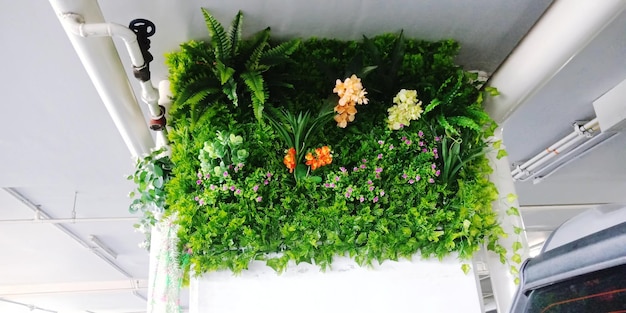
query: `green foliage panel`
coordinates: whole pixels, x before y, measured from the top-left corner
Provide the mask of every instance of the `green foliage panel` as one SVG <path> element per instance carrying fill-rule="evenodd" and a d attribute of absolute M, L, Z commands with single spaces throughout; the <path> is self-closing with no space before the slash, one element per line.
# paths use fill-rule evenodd
<path fill-rule="evenodd" d="M 331 266 L 333 255 L 350 255 L 361 265 L 410 257 L 418 253 L 425 257 L 442 258 L 454 252 L 467 261 L 484 243 L 505 258 L 506 250 L 497 241 L 504 233 L 490 204 L 498 198 L 496 187 L 486 178 L 491 171 L 484 153 L 490 146 L 485 142 L 495 125 L 482 108 L 482 93 L 474 75 L 454 64 L 459 45 L 453 41 L 429 42 L 404 38 L 402 34 L 388 34 L 356 41 L 342 41 L 316 38 L 284 43 L 273 43 L 267 28 L 246 41 L 239 37 L 243 15 L 237 15 L 229 32 L 223 28 L 204 10 L 212 42 L 183 42 L 180 50 L 167 56 L 175 103 L 172 109 L 171 151 L 172 177 L 166 184 L 168 214 L 175 214 L 180 227 L 180 253 L 187 253 L 196 274 L 228 268 L 236 273 L 246 268 L 251 260 L 264 260 L 277 271 L 283 271 L 289 261 L 313 262 L 324 269 Z M 337 127 L 330 117 L 339 99 L 332 88 L 353 74 L 358 75 L 369 103 L 355 106 L 354 120 L 344 128 Z M 396 131 L 389 128 L 388 109 L 400 100 L 394 99 L 401 89 L 415 90 L 419 100 L 414 99 L 413 110 L 418 116 Z M 321 157 L 324 145 L 332 150 L 332 162 L 321 162 L 318 168 L 309 167 Z M 302 149 L 289 157 L 293 141 Z M 292 171 L 285 164 L 294 164 Z"/>

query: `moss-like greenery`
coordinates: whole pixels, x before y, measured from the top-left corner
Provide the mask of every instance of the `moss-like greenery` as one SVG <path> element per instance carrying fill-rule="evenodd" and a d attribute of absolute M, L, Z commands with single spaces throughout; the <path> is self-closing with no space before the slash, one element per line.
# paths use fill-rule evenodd
<path fill-rule="evenodd" d="M 358 41 L 342 41 L 316 38 L 279 45 L 272 44 L 267 30 L 247 41 L 236 37 L 244 16 L 238 15 L 231 28 L 229 44 L 205 10 L 212 43 L 189 41 L 167 57 L 175 102 L 172 112 L 171 151 L 172 179 L 166 184 L 168 211 L 178 219 L 181 253 L 189 253 L 196 274 L 227 268 L 238 273 L 253 260 L 264 260 L 278 271 L 283 270 L 289 261 L 314 262 L 323 268 L 330 266 L 334 255 L 350 255 L 360 264 L 407 258 L 419 253 L 424 257 L 444 257 L 455 251 L 465 261 L 485 243 L 504 258 L 506 251 L 496 240 L 504 234 L 490 205 L 497 197 L 497 190 L 486 177 L 491 171 L 484 153 L 489 147 L 485 140 L 493 132 L 494 123 L 482 109 L 482 95 L 474 76 L 453 63 L 460 45 L 453 41 L 428 42 L 405 38 L 400 34 L 388 34 Z M 342 81 L 354 74 L 361 78 L 370 103 L 357 106 L 356 118 L 345 128 L 336 127 L 332 119 L 324 118 L 340 98 L 332 92 L 338 78 Z M 297 151 L 300 156 L 326 145 L 332 149 L 332 163 L 313 170 L 305 165 L 306 159 L 297 157 L 293 174 L 288 169 L 285 154 L 290 147 L 284 137 L 304 136 L 313 120 L 323 124 L 308 134 L 305 151 Z M 400 89 L 416 90 L 423 110 L 420 118 L 397 130 L 388 127 L 388 111 Z M 235 40 L 242 49 L 231 52 L 237 56 L 224 60 L 224 46 L 234 47 Z M 245 48 L 262 46 L 261 51 Z M 254 78 L 261 86 L 247 81 Z M 294 118 L 295 127 L 286 121 Z M 247 67 L 240 62 L 256 64 Z"/>

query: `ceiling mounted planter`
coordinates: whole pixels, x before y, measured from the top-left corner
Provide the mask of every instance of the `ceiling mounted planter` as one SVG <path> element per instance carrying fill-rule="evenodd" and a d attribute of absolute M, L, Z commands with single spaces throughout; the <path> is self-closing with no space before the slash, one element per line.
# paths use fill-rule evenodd
<path fill-rule="evenodd" d="M 178 247 L 187 267 L 201 274 L 223 270 L 241 273 L 260 260 L 279 273 L 290 268 L 291 263 L 313 263 L 323 269 L 335 267 L 334 255 L 349 255 L 359 266 L 420 255 L 426 258 L 442 259 L 452 255 L 458 257 L 455 268 L 459 275 L 471 268 L 465 263 L 485 244 L 506 263 L 510 249 L 499 244 L 498 239 L 505 234 L 491 208 L 492 201 L 502 200 L 488 175 L 492 170 L 484 153 L 491 149 L 500 150 L 487 141 L 496 126 L 482 108 L 483 97 L 498 94 L 493 88 L 483 91 L 477 74 L 465 71 L 453 62 L 460 45 L 451 40 L 429 42 L 405 38 L 402 32 L 353 41 L 319 39 L 295 40 L 279 43 L 270 40 L 270 28 L 262 30 L 250 39 L 241 38 L 242 12 L 236 15 L 228 31 L 206 10 L 202 12 L 211 36 L 211 42 L 190 41 L 182 44 L 180 50 L 167 56 L 174 102 L 169 112 L 172 171 L 163 179 L 166 192 L 166 214 L 172 214 L 180 227 Z M 512 246 L 513 254 L 520 248 L 520 244 Z"/>

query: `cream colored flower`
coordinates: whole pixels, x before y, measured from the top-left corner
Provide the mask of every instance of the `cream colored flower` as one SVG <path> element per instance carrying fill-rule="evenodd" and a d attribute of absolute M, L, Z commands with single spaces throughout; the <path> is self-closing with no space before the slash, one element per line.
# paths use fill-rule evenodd
<path fill-rule="evenodd" d="M 392 129 L 397 130 L 405 126 L 410 125 L 410 121 L 419 119 L 423 110 L 421 107 L 422 102 L 417 99 L 417 92 L 414 90 L 407 90 L 403 89 L 394 97 L 393 102 L 396 104 L 388 109 L 389 114 L 388 119 L 388 126 Z"/>

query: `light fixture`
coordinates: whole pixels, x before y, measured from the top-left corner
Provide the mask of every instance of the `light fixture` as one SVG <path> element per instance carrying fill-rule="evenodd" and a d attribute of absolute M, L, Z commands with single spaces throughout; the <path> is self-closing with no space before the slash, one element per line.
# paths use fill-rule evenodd
<path fill-rule="evenodd" d="M 109 256 L 113 259 L 117 259 L 117 253 L 103 243 L 98 237 L 94 235 L 90 235 L 90 241 L 103 251 Z"/>

